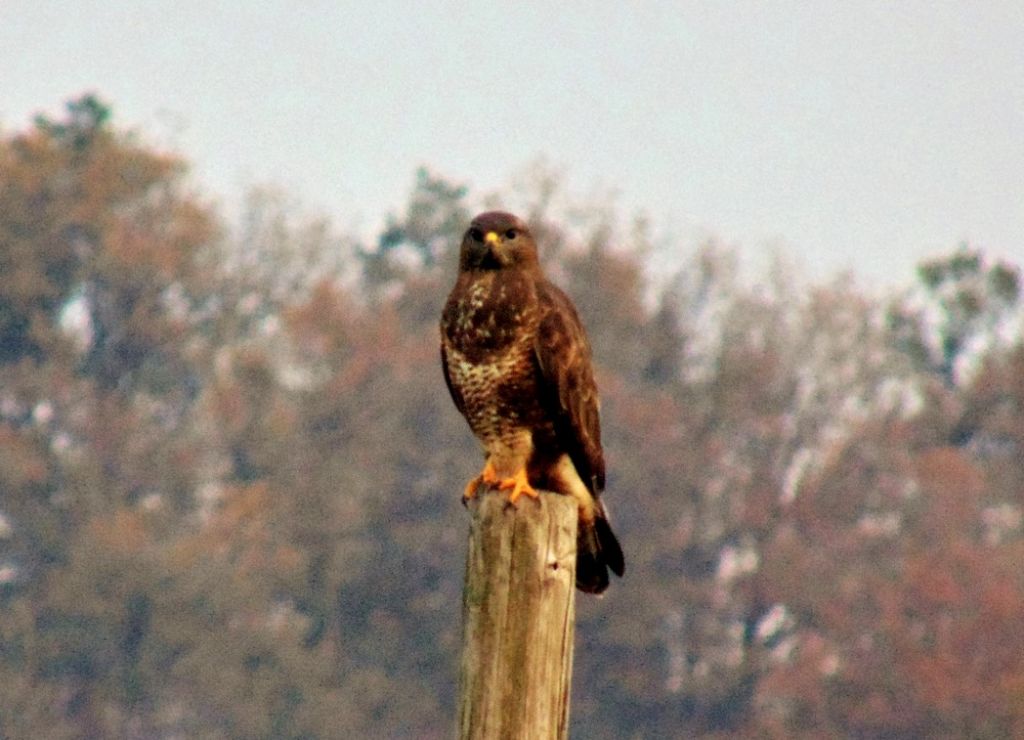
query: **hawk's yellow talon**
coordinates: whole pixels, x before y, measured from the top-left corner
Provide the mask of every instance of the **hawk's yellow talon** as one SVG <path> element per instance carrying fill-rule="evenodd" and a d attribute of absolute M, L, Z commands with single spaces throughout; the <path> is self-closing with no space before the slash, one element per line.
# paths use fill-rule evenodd
<path fill-rule="evenodd" d="M 485 484 L 492 487 L 500 484 L 501 480 L 495 471 L 489 459 L 485 464 L 485 466 L 479 479 Z"/>
<path fill-rule="evenodd" d="M 539 498 L 538 492 L 529 484 L 525 468 L 521 468 L 512 478 L 507 478 L 499 482 L 497 486 L 499 490 L 506 490 L 511 489 L 508 499 L 508 504 L 515 505 L 520 495 L 526 495 L 531 498 Z"/>
<path fill-rule="evenodd" d="M 469 481 L 465 487 L 462 499 L 464 504 L 475 497 L 478 488 L 481 483 L 491 487 L 500 486 L 501 480 L 497 475 L 490 461 L 491 460 L 487 460 L 481 473 Z"/>

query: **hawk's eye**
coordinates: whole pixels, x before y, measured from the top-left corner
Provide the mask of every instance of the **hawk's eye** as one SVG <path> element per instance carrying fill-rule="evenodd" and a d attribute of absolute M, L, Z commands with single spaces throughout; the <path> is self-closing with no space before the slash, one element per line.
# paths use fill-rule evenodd
<path fill-rule="evenodd" d="M 510 240 L 514 239 L 516 237 L 517 233 L 515 229 L 510 229 L 505 232 L 505 237 Z"/>
<path fill-rule="evenodd" d="M 476 228 L 471 228 L 469 231 L 469 235 L 474 241 L 479 242 L 483 242 L 483 235 L 482 231 Z"/>

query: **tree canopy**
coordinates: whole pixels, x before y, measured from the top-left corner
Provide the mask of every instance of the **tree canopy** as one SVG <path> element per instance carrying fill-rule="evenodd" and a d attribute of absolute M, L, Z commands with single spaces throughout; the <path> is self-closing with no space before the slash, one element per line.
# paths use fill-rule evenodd
<path fill-rule="evenodd" d="M 426 169 L 416 172 L 408 204 L 391 215 L 375 243 L 362 244 L 268 190 L 253 192 L 238 223 L 230 223 L 189 184 L 186 162 L 114 127 L 108 105 L 90 95 L 69 103 L 64 117 L 0 135 L 0 737 L 204 737 L 213 738 L 448 737 L 453 723 L 466 518 L 458 494 L 479 465 L 475 443 L 444 391 L 437 355 L 439 311 L 454 275 L 459 232 L 485 197 Z M 594 204 L 558 205 L 558 183 L 543 173 L 514 197 L 538 233 L 545 267 L 576 301 L 594 346 L 609 466 L 608 501 L 631 568 L 603 600 L 580 599 L 571 731 L 579 737 L 1010 737 L 1024 734 L 1024 377 L 1020 269 L 967 244 L 923 264 L 901 292 L 879 297 L 846 278 L 809 286 L 785 266 L 749 285 L 736 277 L 737 253 L 714 243 L 680 249 L 677 274 L 651 279 L 649 228 Z"/>

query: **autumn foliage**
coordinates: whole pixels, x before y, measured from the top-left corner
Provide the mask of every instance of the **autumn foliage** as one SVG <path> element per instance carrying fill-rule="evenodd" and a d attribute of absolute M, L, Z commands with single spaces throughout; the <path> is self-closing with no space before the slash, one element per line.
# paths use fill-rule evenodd
<path fill-rule="evenodd" d="M 495 203 L 424 171 L 374 244 L 347 237 L 268 190 L 252 193 L 240 218 L 228 220 L 192 190 L 182 160 L 112 126 L 107 106 L 88 96 L 70 103 L 64 117 L 0 135 L 0 738 L 448 737 L 453 724 L 466 516 L 458 494 L 479 465 L 475 444 L 445 392 L 438 361 L 437 318 L 454 272 L 454 247 L 472 211 Z M 608 502 L 631 569 L 603 600 L 580 598 L 572 731 L 577 737 L 883 738 L 1024 736 L 1024 373 L 1019 269 L 965 245 L 924 264 L 902 291 L 879 295 L 846 278 L 810 286 L 781 263 L 766 280 L 743 282 L 734 252 L 717 244 L 663 246 L 643 221 L 626 228 L 612 208 L 575 204 L 542 172 L 533 186 L 507 192 L 501 202 L 535 223 L 547 270 L 575 299 L 594 343 L 609 465 Z"/>

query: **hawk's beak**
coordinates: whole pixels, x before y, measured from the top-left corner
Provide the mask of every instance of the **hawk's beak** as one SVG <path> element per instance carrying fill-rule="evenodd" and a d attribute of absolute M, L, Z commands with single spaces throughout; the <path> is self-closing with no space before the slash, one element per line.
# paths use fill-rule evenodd
<path fill-rule="evenodd" d="M 500 242 L 500 238 L 496 231 L 488 231 L 483 240 L 489 245 L 493 246 L 497 246 Z"/>

